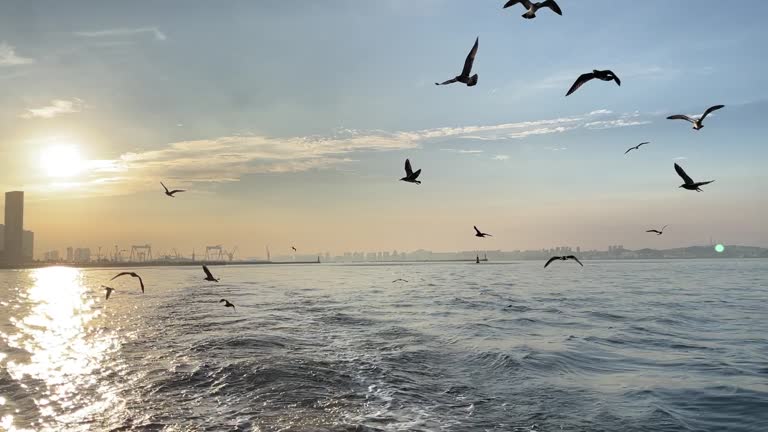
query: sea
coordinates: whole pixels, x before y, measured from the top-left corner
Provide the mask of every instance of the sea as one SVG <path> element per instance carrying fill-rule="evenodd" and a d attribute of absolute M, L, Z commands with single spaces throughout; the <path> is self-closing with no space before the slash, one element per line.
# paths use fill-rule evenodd
<path fill-rule="evenodd" d="M 542 262 L 327 264 L 211 266 L 220 283 L 206 282 L 201 267 L 136 267 L 147 287 L 143 295 L 136 278 L 109 279 L 123 269 L 83 269 L 63 267 L 0 271 L 0 431 L 530 431 L 545 432 L 562 431 L 768 431 L 768 260 L 704 260 L 610 261 L 556 262 L 544 270 Z M 101 284 L 116 288 L 107 301 Z M 226 308 L 219 300 L 228 299 L 237 309 Z"/>

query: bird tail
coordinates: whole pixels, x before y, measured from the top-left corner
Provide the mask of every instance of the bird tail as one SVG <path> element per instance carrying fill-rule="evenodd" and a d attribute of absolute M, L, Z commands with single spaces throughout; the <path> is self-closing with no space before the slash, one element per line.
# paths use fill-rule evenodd
<path fill-rule="evenodd" d="M 467 85 L 468 86 L 475 86 L 478 82 L 478 74 L 474 74 L 476 75 L 471 76 Z"/>

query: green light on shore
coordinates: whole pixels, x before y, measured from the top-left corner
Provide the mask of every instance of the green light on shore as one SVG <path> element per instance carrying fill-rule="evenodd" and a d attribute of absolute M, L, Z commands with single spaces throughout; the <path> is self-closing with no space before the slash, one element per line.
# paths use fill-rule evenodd
<path fill-rule="evenodd" d="M 717 253 L 721 253 L 724 252 L 725 248 L 724 245 L 720 244 L 717 244 L 714 249 Z"/>

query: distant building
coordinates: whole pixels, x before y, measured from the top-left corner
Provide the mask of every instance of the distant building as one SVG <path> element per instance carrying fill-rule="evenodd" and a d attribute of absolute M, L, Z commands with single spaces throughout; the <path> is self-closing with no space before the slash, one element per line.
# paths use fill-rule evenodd
<path fill-rule="evenodd" d="M 60 259 L 59 251 L 57 250 L 51 250 L 53 251 L 48 251 L 44 253 L 43 257 L 44 261 L 49 262 L 58 262 Z"/>
<path fill-rule="evenodd" d="M 73 262 L 74 260 L 74 252 L 72 247 L 68 247 L 66 250 L 66 262 Z"/>
<path fill-rule="evenodd" d="M 23 247 L 23 223 L 24 193 L 21 191 L 13 191 L 5 193 L 5 222 L 3 256 L 4 261 L 11 264 L 24 262 Z"/>
<path fill-rule="evenodd" d="M 22 236 L 22 255 L 23 261 L 28 262 L 33 260 L 34 254 L 34 233 L 31 231 L 24 230 Z"/>
<path fill-rule="evenodd" d="M 91 252 L 89 248 L 78 248 L 74 250 L 74 263 L 89 263 L 91 260 Z"/>

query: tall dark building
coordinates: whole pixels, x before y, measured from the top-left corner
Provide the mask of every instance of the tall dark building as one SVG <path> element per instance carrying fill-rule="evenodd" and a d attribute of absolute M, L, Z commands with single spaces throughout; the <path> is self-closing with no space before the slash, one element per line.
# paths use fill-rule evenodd
<path fill-rule="evenodd" d="M 23 223 L 24 193 L 21 191 L 14 191 L 5 193 L 5 220 L 4 249 L 3 258 L 6 263 L 19 263 L 24 261 L 23 246 Z"/>

